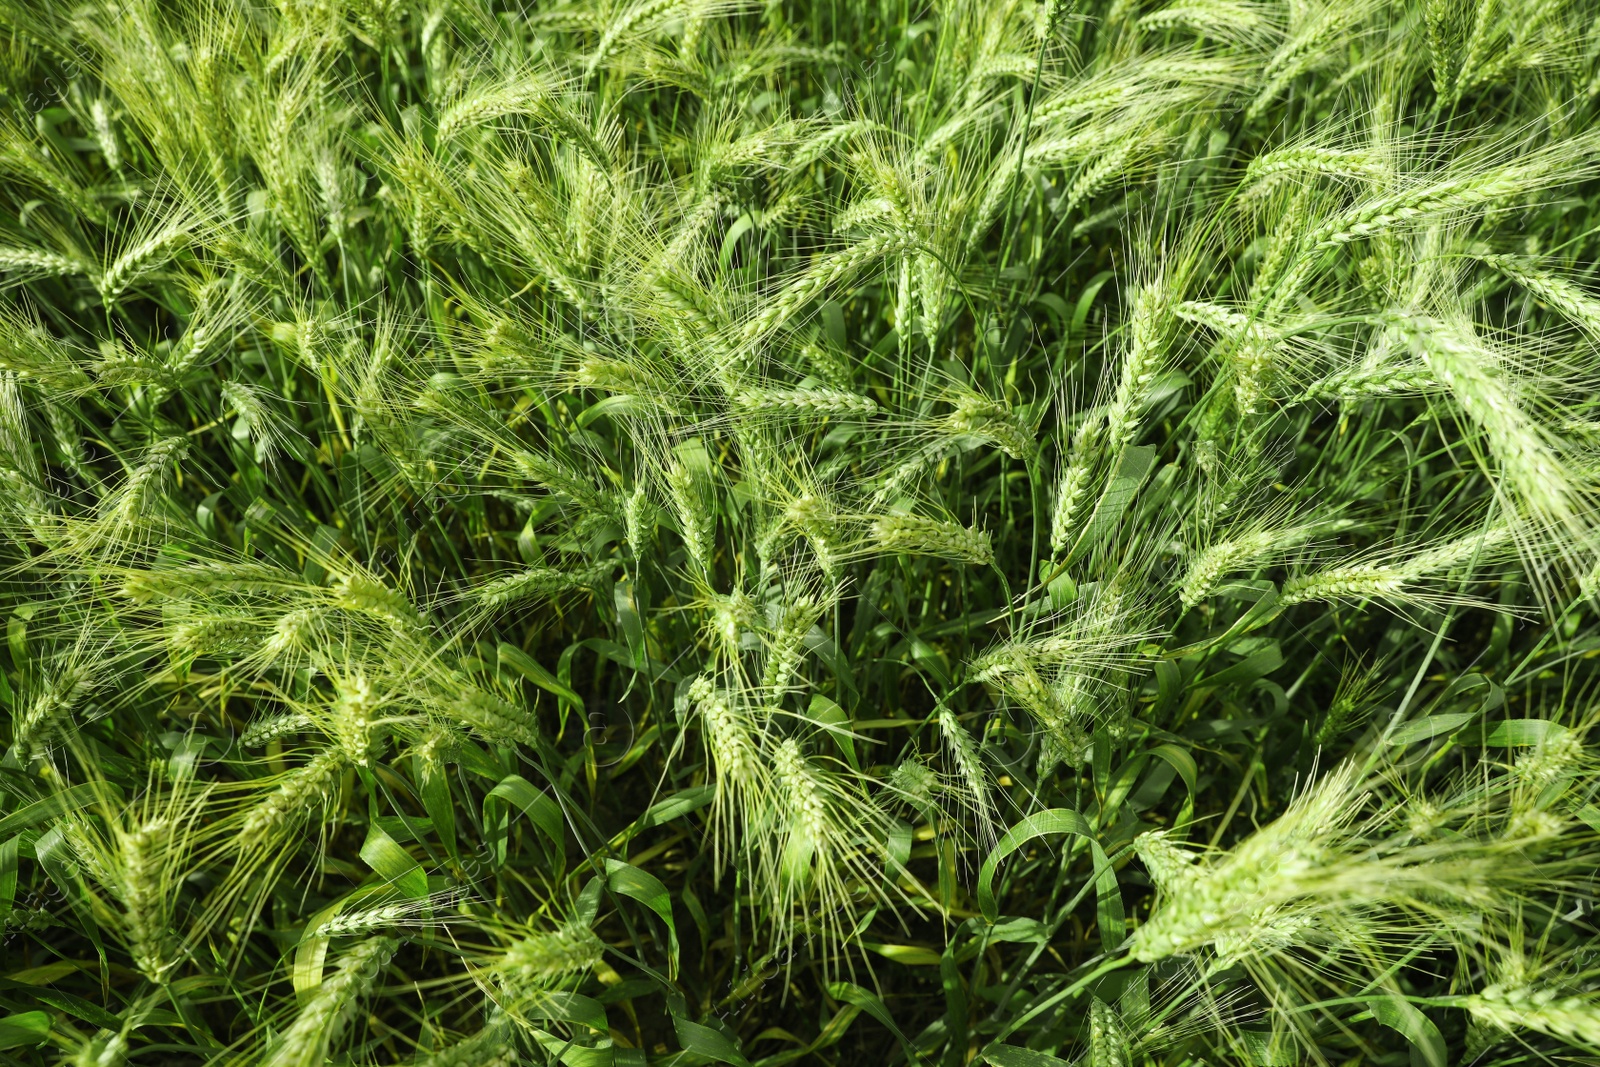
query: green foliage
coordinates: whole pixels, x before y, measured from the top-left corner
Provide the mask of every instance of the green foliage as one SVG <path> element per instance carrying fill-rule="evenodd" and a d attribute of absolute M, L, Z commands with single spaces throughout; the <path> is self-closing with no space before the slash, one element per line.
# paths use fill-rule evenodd
<path fill-rule="evenodd" d="M 1600 817 L 1594 662 L 1600 647 L 1600 302 L 1591 277 L 1600 223 L 1600 12 L 1590 0 L 1174 0 L 940 0 L 644 0 L 526 5 L 477 0 L 0 0 L 0 698 L 5 720 L 0 768 L 0 1060 L 7 1063 L 755 1065 L 797 1062 L 1042 1065 L 1519 1063 L 1600 1054 L 1600 968 L 1593 956 Z"/>

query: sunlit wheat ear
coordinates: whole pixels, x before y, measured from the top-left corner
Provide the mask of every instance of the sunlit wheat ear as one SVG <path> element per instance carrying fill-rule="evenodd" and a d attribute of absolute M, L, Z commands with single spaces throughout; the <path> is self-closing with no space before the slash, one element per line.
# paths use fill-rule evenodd
<path fill-rule="evenodd" d="M 602 30 L 599 41 L 584 63 L 583 72 L 587 76 L 631 40 L 647 38 L 671 25 L 680 25 L 735 11 L 744 5 L 738 0 L 633 0 L 633 2 L 608 5 L 601 24 Z"/>
<path fill-rule="evenodd" d="M 46 193 L 73 214 L 99 224 L 107 223 L 109 215 L 105 205 L 86 188 L 70 167 L 66 166 L 44 137 L 38 135 L 29 123 L 22 123 L 20 114 L 0 121 L 0 142 L 3 146 L 8 179 L 23 187 Z"/>
<path fill-rule="evenodd" d="M 85 256 L 67 255 L 30 247 L 7 245 L 0 247 L 0 275 L 4 275 L 6 286 L 17 285 L 40 278 L 61 277 L 92 273 L 95 269 Z"/>
<path fill-rule="evenodd" d="M 1338 370 L 1309 384 L 1297 400 L 1331 400 L 1357 402 L 1367 398 L 1407 395 L 1435 391 L 1440 387 L 1432 370 L 1419 362 L 1402 362 L 1375 367 L 1353 366 Z"/>
<path fill-rule="evenodd" d="M 259 597 L 269 600 L 283 600 L 305 595 L 309 586 L 297 572 L 275 564 L 244 560 L 235 557 L 186 563 L 181 566 L 141 568 L 109 568 L 106 577 L 122 579 L 118 593 L 134 605 L 160 606 L 168 602 L 225 602 L 233 598 Z"/>
<path fill-rule="evenodd" d="M 1516 792 L 1541 805 L 1547 800 L 1558 801 L 1564 791 L 1558 787 L 1584 782 L 1600 764 L 1600 758 L 1586 742 L 1586 729 L 1582 727 L 1569 727 L 1554 721 L 1546 721 L 1545 727 L 1534 744 L 1516 755 L 1509 769 L 1510 778 L 1516 783 Z"/>
<path fill-rule="evenodd" d="M 526 479 L 548 490 L 559 499 L 570 501 L 580 514 L 586 518 L 603 519 L 610 516 L 614 509 L 611 499 L 599 491 L 591 480 L 561 459 L 529 450 L 518 450 L 510 456 L 510 473 L 516 477 Z"/>
<path fill-rule="evenodd" d="M 1475 257 L 1514 282 L 1555 309 L 1595 340 L 1600 340 L 1600 298 L 1571 280 L 1540 266 L 1537 261 L 1524 257 L 1502 254 L 1483 254 Z"/>
<path fill-rule="evenodd" d="M 1031 715 L 1040 727 L 1037 773 L 1043 776 L 1059 765 L 1078 767 L 1086 757 L 1091 739 L 1090 703 L 1075 698 L 1085 695 L 1086 688 L 1078 678 L 1068 677 L 1063 685 L 1026 662 L 1000 676 L 996 683 L 1001 690 Z"/>
<path fill-rule="evenodd" d="M 849 527 L 846 517 L 832 498 L 819 487 L 805 485 L 799 493 L 784 501 L 781 522 L 775 524 L 771 534 L 774 550 L 781 550 L 781 546 L 797 532 L 804 540 L 822 571 L 830 580 L 839 575 L 841 566 L 856 546 L 857 539 Z M 762 549 L 763 557 L 772 558 L 767 550 Z"/>
<path fill-rule="evenodd" d="M 1169 831 L 1148 831 L 1137 836 L 1133 843 L 1134 850 L 1152 881 L 1163 894 L 1181 894 L 1198 879 L 1201 870 L 1196 865 L 1200 857 L 1198 852 L 1172 842 Z"/>
<path fill-rule="evenodd" d="M 1031 714 L 1044 729 L 1040 758 L 1041 774 L 1061 762 L 1074 767 L 1086 753 L 1090 732 L 1099 724 L 1117 731 L 1126 725 L 1104 717 L 1107 701 L 1119 698 L 1129 672 L 1138 662 L 1137 646 L 1160 635 L 1147 629 L 1137 603 L 1117 589 L 1100 587 L 1060 615 L 1046 621 L 1052 627 L 1029 637 L 1012 639 L 986 651 L 972 662 L 974 680 L 994 685 Z"/>
<path fill-rule="evenodd" d="M 992 400 L 967 388 L 952 392 L 949 398 L 953 411 L 945 417 L 939 429 L 952 436 L 972 437 L 990 444 L 1016 459 L 1031 459 L 1037 451 L 1035 428 L 1025 414 L 1005 402 Z"/>
<path fill-rule="evenodd" d="M 1518 71 L 1562 63 L 1563 40 L 1572 32 L 1560 27 L 1571 9 L 1560 3 L 1541 3 L 1524 6 L 1508 5 L 1492 0 L 1480 0 L 1471 10 L 1470 27 L 1464 30 L 1465 39 L 1460 48 L 1460 63 L 1448 99 L 1455 105 L 1468 94 L 1511 79 Z"/>
<path fill-rule="evenodd" d="M 710 504 L 709 474 L 697 463 L 674 457 L 666 472 L 668 496 L 691 562 L 704 575 L 711 571 L 714 554 L 715 520 Z"/>
<path fill-rule="evenodd" d="M 142 135 L 153 148 L 165 172 L 187 198 L 198 203 L 229 204 L 236 189 L 240 161 L 235 137 L 241 109 L 225 94 L 215 51 L 240 24 L 225 13 L 212 8 L 210 19 L 174 20 L 156 4 L 138 3 L 102 12 L 79 12 L 73 28 L 102 55 L 102 80 L 126 114 L 125 129 Z"/>
<path fill-rule="evenodd" d="M 1456 6 L 1433 0 L 1422 5 L 1422 19 L 1431 71 L 1431 78 L 1436 98 L 1442 100 L 1447 97 L 1458 72 L 1459 19 Z"/>
<path fill-rule="evenodd" d="M 91 353 L 54 335 L 34 316 L 8 306 L 0 308 L 0 369 L 15 375 L 22 381 L 35 381 L 50 388 L 77 389 L 89 387 L 90 379 L 84 368 L 88 364 Z M 0 250 L 0 264 L 5 253 Z"/>
<path fill-rule="evenodd" d="M 1162 282 L 1152 282 L 1140 286 L 1133 296 L 1117 384 L 1110 397 L 1105 414 L 1105 433 L 1108 452 L 1117 457 L 1134 442 L 1138 431 L 1139 418 L 1151 395 L 1151 391 L 1165 359 L 1165 335 L 1169 327 L 1171 298 Z"/>
<path fill-rule="evenodd" d="M 1240 531 L 1227 530 L 1222 538 L 1211 542 L 1191 556 L 1189 565 L 1178 585 L 1178 597 L 1184 608 L 1191 608 L 1208 598 L 1227 574 L 1259 567 L 1299 548 L 1320 532 L 1338 528 L 1338 523 L 1329 519 L 1297 523 L 1289 519 L 1276 521 L 1269 516 Z"/>
<path fill-rule="evenodd" d="M 737 586 L 725 595 L 701 586 L 695 604 L 701 623 L 701 635 L 714 652 L 714 663 L 720 666 L 731 666 L 738 663 L 746 636 L 754 632 L 758 619 L 757 604 L 743 589 Z"/>
<path fill-rule="evenodd" d="M 1345 183 L 1382 182 L 1390 176 L 1390 170 L 1379 154 L 1367 148 L 1342 149 L 1307 144 L 1272 150 L 1253 157 L 1245 171 L 1243 196 L 1248 200 L 1261 198 L 1286 181 L 1301 180 L 1309 176 L 1334 179 Z"/>
<path fill-rule="evenodd" d="M 236 656 L 246 652 L 260 641 L 260 625 L 254 617 L 235 611 L 216 611 L 192 608 L 180 614 L 174 610 L 166 621 L 165 643 L 171 655 L 181 658 L 210 655 Z"/>
<path fill-rule="evenodd" d="M 1335 842 L 1346 825 L 1356 817 L 1360 796 L 1356 768 L 1345 764 L 1296 800 L 1284 815 L 1217 862 L 1190 862 L 1161 837 L 1143 837 L 1135 847 L 1153 864 L 1152 877 L 1172 883 L 1174 891 L 1164 896 L 1162 906 L 1130 937 L 1130 951 L 1145 963 L 1227 939 L 1233 956 L 1249 947 L 1235 942 L 1238 935 L 1258 934 L 1274 942 L 1303 928 L 1297 917 L 1270 914 L 1280 904 L 1305 891 L 1301 884 L 1327 859 L 1326 845 Z M 1280 929 L 1284 921 L 1296 921 L 1296 930 Z"/>
<path fill-rule="evenodd" d="M 1486 807 L 1501 787 L 1488 788 L 1469 776 L 1470 788 L 1438 798 L 1435 826 L 1455 828 L 1419 839 L 1412 824 L 1422 796 L 1398 805 L 1369 773 L 1347 762 L 1297 798 L 1284 815 L 1224 854 L 1192 863 L 1169 864 L 1150 838 L 1140 842 L 1158 868 L 1172 868 L 1181 890 L 1168 895 L 1128 942 L 1134 958 L 1147 962 L 1209 946 L 1218 968 L 1238 961 L 1248 968 L 1296 968 L 1294 948 L 1314 944 L 1337 946 L 1338 953 L 1324 953 L 1321 966 L 1352 966 L 1365 973 L 1383 970 L 1396 941 L 1424 917 L 1449 927 L 1463 913 L 1479 913 L 1498 922 L 1515 913 L 1535 885 L 1561 879 L 1566 868 L 1549 861 L 1555 850 L 1577 841 L 1565 835 L 1559 820 L 1490 818 Z"/>
<path fill-rule="evenodd" d="M 938 809 L 938 802 L 946 787 L 940 775 L 919 758 L 910 758 L 897 763 L 883 783 L 884 788 L 899 802 L 910 808 L 911 812 L 928 821 L 932 821 Z"/>
<path fill-rule="evenodd" d="M 1103 131 L 1103 122 L 1126 111 L 1142 111 L 1148 115 L 1195 105 L 1201 101 L 1222 99 L 1249 85 L 1256 75 L 1241 57 L 1216 54 L 1205 55 L 1192 52 L 1153 51 L 1087 70 L 1046 95 L 1033 107 L 1032 130 L 1054 139 L 1088 119 L 1097 119 L 1092 128 Z M 1106 23 L 1115 22 L 1115 11 L 1107 13 Z"/>
<path fill-rule="evenodd" d="M 1378 6 L 1370 0 L 1352 3 L 1316 3 L 1300 5 L 1290 9 L 1292 14 L 1287 36 L 1270 56 L 1261 71 L 1261 89 L 1245 111 L 1246 120 L 1254 120 L 1266 112 L 1292 82 L 1306 72 L 1333 61 L 1341 54 L 1339 46 L 1356 35 L 1357 28 Z"/>
<path fill-rule="evenodd" d="M 277 740 L 314 729 L 312 718 L 303 712 L 289 712 L 257 718 L 239 735 L 238 744 L 247 749 L 261 748 Z"/>
<path fill-rule="evenodd" d="M 717 688 L 710 677 L 700 676 L 686 690 L 687 701 L 698 716 L 699 731 L 714 772 L 716 795 L 713 801 L 714 845 L 720 866 L 724 850 L 734 848 L 734 838 L 741 833 L 756 833 L 763 827 L 766 814 L 762 804 L 771 770 L 760 749 L 761 722 L 753 712 L 739 703 L 736 695 Z"/>
<path fill-rule="evenodd" d="M 99 891 L 90 898 L 99 920 L 121 939 L 140 974 L 153 984 L 164 985 L 186 955 L 177 925 L 183 884 L 191 873 L 190 855 L 199 842 L 208 789 L 181 781 L 160 791 L 153 781 L 138 801 L 126 807 L 110 796 L 104 797 L 99 825 L 85 821 L 73 822 L 68 835 L 82 866 Z"/>
<path fill-rule="evenodd" d="M 1306 244 L 1319 249 L 1334 248 L 1393 230 L 1449 217 L 1478 214 L 1515 202 L 1533 192 L 1579 180 L 1593 168 L 1597 143 L 1591 138 L 1566 140 L 1557 149 L 1545 148 L 1508 159 L 1503 145 L 1498 158 L 1490 152 L 1464 153 L 1446 173 L 1409 178 L 1397 191 L 1376 194 L 1362 199 L 1348 209 L 1312 228 L 1306 235 Z M 1309 270 L 1311 265 L 1303 258 L 1299 270 Z"/>
<path fill-rule="evenodd" d="M 513 702 L 483 688 L 472 677 L 434 661 L 427 661 L 417 675 L 418 691 L 415 695 L 431 714 L 446 723 L 497 745 L 521 745 L 537 750 L 546 743 L 535 714 L 521 700 Z"/>
<path fill-rule="evenodd" d="M 269 1067 L 313 1067 L 325 1063 L 362 1002 L 371 992 L 399 946 L 399 941 L 379 936 L 356 945 L 342 956 L 331 973 L 305 997 L 295 1018 L 268 1046 L 261 1062 Z"/>
<path fill-rule="evenodd" d="M 139 223 L 106 258 L 94 282 L 104 301 L 113 301 L 145 276 L 159 269 L 192 240 L 206 222 L 181 203 L 141 214 Z"/>
<path fill-rule="evenodd" d="M 808 417 L 863 418 L 877 413 L 879 405 L 871 398 L 844 390 L 817 386 L 801 389 L 751 388 L 735 394 L 731 401 L 740 415 L 785 417 L 790 418 Z"/>
<path fill-rule="evenodd" d="M 1049 672 L 1067 670 L 1088 674 L 1103 673 L 1128 667 L 1136 656 L 1136 645 L 1159 636 L 1157 631 L 1131 628 L 1139 621 L 1134 605 L 1124 594 L 1096 589 L 1085 602 L 1047 621 L 1052 628 L 1024 637 L 1015 638 L 992 647 L 970 662 L 974 681 L 998 682 L 1010 673 L 1028 668 Z"/>
<path fill-rule="evenodd" d="M 774 910 L 778 945 L 792 937 L 799 910 L 807 927 L 820 936 L 826 964 L 850 926 L 855 901 L 879 901 L 883 896 L 882 875 L 888 818 L 849 777 L 808 756 L 796 738 L 778 740 L 761 754 L 771 764 L 770 794 L 764 799 L 771 807 L 770 824 L 773 839 L 756 872 Z"/>
<path fill-rule="evenodd" d="M 331 800 L 352 759 L 340 745 L 330 745 L 315 752 L 310 760 L 278 776 L 255 801 L 243 809 L 238 818 L 234 848 L 247 859 L 236 869 L 239 879 L 247 879 L 261 863 L 273 864 L 279 849 Z"/>
<path fill-rule="evenodd" d="M 410 599 L 400 590 L 392 589 L 378 576 L 362 569 L 350 568 L 340 575 L 331 587 L 331 601 L 336 607 L 379 620 L 391 627 L 398 637 L 419 638 L 427 633 L 427 622 Z"/>
<path fill-rule="evenodd" d="M 866 237 L 841 251 L 820 257 L 795 278 L 741 327 L 737 336 L 739 344 L 746 347 L 759 344 L 794 318 L 812 301 L 835 285 L 853 278 L 888 258 L 913 252 L 921 246 L 921 238 L 913 233 L 892 230 Z"/>
<path fill-rule="evenodd" d="M 1125 348 L 1122 368 L 1113 385 L 1109 375 L 1102 375 L 1092 404 L 1075 411 L 1063 404 L 1060 416 L 1062 430 L 1058 445 L 1059 464 L 1050 513 L 1049 542 L 1052 555 L 1056 557 L 1074 543 L 1094 502 L 1095 476 L 1107 451 L 1106 411 L 1113 406 L 1106 396 L 1113 387 L 1124 396 L 1119 408 L 1125 415 L 1138 413 L 1147 384 L 1139 364 L 1145 359 L 1132 360 L 1133 352 Z M 1119 435 L 1126 436 L 1127 424 Z"/>
<path fill-rule="evenodd" d="M 511 1024 L 502 1017 L 471 1036 L 436 1049 L 411 1061 L 413 1067 L 516 1067 L 521 1058 L 512 1039 Z"/>
<path fill-rule="evenodd" d="M 1324 718 L 1317 728 L 1314 739 L 1320 747 L 1333 742 L 1372 712 L 1376 699 L 1376 693 L 1383 679 L 1381 666 L 1364 669 L 1357 665 L 1345 669 L 1340 676 L 1339 682 Z"/>
<path fill-rule="evenodd" d="M 270 469 L 274 467 L 280 455 L 298 435 L 286 418 L 275 410 L 274 400 L 261 389 L 235 381 L 225 381 L 220 388 L 221 400 L 235 420 L 233 430 L 234 439 L 248 440 L 252 444 L 257 462 L 266 464 Z"/>
<path fill-rule="evenodd" d="M 178 383 L 178 379 L 166 369 L 158 353 L 130 345 L 121 339 L 100 342 L 99 348 L 101 357 L 93 367 L 96 381 L 102 388 L 116 386 L 142 386 L 151 389 L 156 396 L 167 396 Z"/>
<path fill-rule="evenodd" d="M 162 489 L 190 447 L 189 439 L 172 435 L 152 443 L 137 463 L 128 470 L 121 484 L 102 499 L 95 522 L 84 530 L 85 547 L 99 543 L 118 546 L 113 551 L 136 539 L 136 530 L 152 520 L 159 511 L 163 500 Z"/>
<path fill-rule="evenodd" d="M 245 809 L 238 839 L 244 849 L 257 849 L 265 839 L 275 838 L 304 824 L 314 809 L 326 803 L 341 775 L 350 763 L 350 755 L 338 744 L 316 752 L 310 760 L 280 776 L 272 789 L 254 805 Z"/>
<path fill-rule="evenodd" d="M 489 1023 L 478 1037 L 491 1052 L 499 1047 L 494 1036 L 498 1030 L 502 1040 L 510 1037 L 509 1024 L 529 1033 L 546 1026 L 558 997 L 603 964 L 606 946 L 587 924 L 574 919 L 557 924 L 529 922 L 523 923 L 492 919 L 484 927 L 494 936 L 496 944 L 471 949 L 467 957 L 471 978 L 482 991 L 487 1005 L 493 1005 Z M 461 1062 L 457 1056 L 443 1062 Z"/>
<path fill-rule="evenodd" d="M 1098 997 L 1092 997 L 1089 1006 L 1088 1067 L 1130 1067 L 1132 1060 L 1131 1042 L 1122 1021 L 1113 1008 Z"/>
<path fill-rule="evenodd" d="M 238 336 L 245 322 L 254 310 L 254 301 L 238 278 L 228 280 L 218 277 L 196 284 L 193 297 L 194 305 L 182 336 L 176 339 L 167 355 L 163 370 L 170 377 L 177 378 L 213 361 L 220 355 L 219 348 Z"/>
<path fill-rule="evenodd" d="M 650 497 L 642 478 L 622 498 L 621 510 L 624 536 L 630 552 L 636 562 L 647 558 L 654 544 L 661 511 Z"/>
<path fill-rule="evenodd" d="M 485 970 L 510 1008 L 553 988 L 564 979 L 589 971 L 602 961 L 605 946 L 586 924 L 575 921 L 551 929 L 508 928 L 506 934 L 516 936 L 499 956 L 486 962 Z"/>
<path fill-rule="evenodd" d="M 1091 499 L 1092 478 L 1098 466 L 1102 436 L 1102 424 L 1098 412 L 1083 416 L 1071 437 L 1071 441 L 1062 460 L 1055 491 L 1049 534 L 1051 554 L 1058 557 L 1074 540 Z"/>
<path fill-rule="evenodd" d="M 294 58 L 280 65 L 275 76 L 263 78 L 260 91 L 240 131 L 261 174 L 271 215 L 318 280 L 330 288 L 332 281 L 323 258 L 318 253 L 320 223 L 316 191 L 317 156 L 332 149 L 328 128 L 337 122 L 338 104 L 324 94 L 316 57 Z"/>
<path fill-rule="evenodd" d="M 440 138 L 446 141 L 473 128 L 500 118 L 532 112 L 563 87 L 552 78 L 553 72 L 528 65 L 507 70 L 487 68 L 459 73 L 447 85 L 448 96 L 438 102 L 437 132 Z M 487 58 L 491 63 L 495 57 L 491 55 Z"/>
<path fill-rule="evenodd" d="M 947 705 L 939 709 L 937 720 L 942 746 L 947 751 L 951 786 L 960 791 L 961 805 L 970 815 L 975 833 L 980 843 L 987 845 L 996 840 L 995 815 L 990 776 L 984 764 L 978 743 L 952 710 Z"/>
<path fill-rule="evenodd" d="M 50 663 L 31 680 L 30 690 L 19 694 L 19 705 L 12 720 L 10 741 L 5 762 L 24 765 L 50 745 L 60 731 L 70 729 L 74 724 L 74 718 L 96 687 L 94 672 L 85 658 L 73 653 Z"/>
<path fill-rule="evenodd" d="M 926 555 L 979 566 L 988 565 L 994 558 L 992 542 L 987 532 L 951 523 L 908 514 L 892 514 L 875 520 L 870 529 L 871 545 L 874 551 L 887 554 Z"/>
<path fill-rule="evenodd" d="M 1282 583 L 1278 602 L 1286 606 L 1312 601 L 1345 601 L 1376 600 L 1398 605 L 1434 605 L 1466 601 L 1459 592 L 1427 587 L 1427 582 L 1472 563 L 1487 566 L 1505 562 L 1520 531 L 1511 524 L 1499 524 L 1485 531 L 1437 543 L 1408 554 L 1393 551 L 1294 575 Z"/>
<path fill-rule="evenodd" d="M 1043 775 L 1059 764 L 1077 766 L 1086 755 L 1092 731 L 1101 726 L 1117 737 L 1127 730 L 1129 718 L 1126 697 L 1131 672 L 1138 668 L 1138 645 L 1160 635 L 1149 631 L 1147 608 L 1125 590 L 1127 583 L 1120 578 L 1085 589 L 1077 602 L 1058 615 L 1045 620 L 1035 635 L 1005 642 L 975 660 L 975 677 L 995 686 L 1031 714 L 1041 728 L 1038 773 Z"/>
<path fill-rule="evenodd" d="M 781 705 L 783 698 L 792 688 L 805 654 L 804 644 L 811 630 L 829 607 L 829 598 L 821 592 L 797 591 L 790 596 L 770 606 L 768 625 L 763 635 L 765 647 L 761 680 L 766 700 L 774 705 Z"/>
<path fill-rule="evenodd" d="M 1600 1051 L 1600 1000 L 1592 992 L 1576 993 L 1512 980 L 1490 984 L 1477 993 L 1448 998 L 1451 1004 L 1466 1009 L 1470 1017 L 1468 1040 L 1470 1049 L 1481 1051 L 1520 1032 L 1532 1031 L 1575 1044 L 1593 1051 Z"/>
<path fill-rule="evenodd" d="M 487 613 L 497 611 L 523 602 L 545 600 L 571 591 L 592 588 L 615 569 L 615 562 L 602 561 L 574 570 L 568 570 L 552 567 L 534 567 L 492 578 L 473 587 L 464 596 L 465 600 Z"/>
<path fill-rule="evenodd" d="M 590 354 L 581 360 L 571 378 L 574 387 L 608 393 L 619 402 L 624 401 L 630 406 L 645 405 L 669 415 L 680 414 L 687 405 L 679 390 L 670 385 L 666 377 L 647 364 L 637 360 L 609 359 Z"/>
<path fill-rule="evenodd" d="M 1136 26 L 1144 32 L 1157 32 L 1179 27 L 1210 38 L 1235 44 L 1256 46 L 1280 32 L 1273 17 L 1277 12 L 1269 6 L 1226 0 L 1177 0 L 1138 18 Z"/>
<path fill-rule="evenodd" d="M 1592 503 L 1569 463 L 1563 462 L 1561 441 L 1540 423 L 1523 399 L 1523 392 L 1505 358 L 1463 321 L 1450 322 L 1430 316 L 1396 311 L 1385 316 L 1388 326 L 1414 349 L 1465 416 L 1484 434 L 1488 449 L 1500 471 L 1509 512 L 1525 514 L 1554 539 L 1573 546 L 1565 551 L 1578 564 L 1593 559 Z"/>
<path fill-rule="evenodd" d="M 326 710 L 318 708 L 316 717 L 326 723 L 328 732 L 353 764 L 367 767 L 379 744 L 377 729 L 383 726 L 378 717 L 385 701 L 364 672 L 357 670 L 335 676 L 335 696 Z"/>
<path fill-rule="evenodd" d="M 935 423 L 933 438 L 905 452 L 897 451 L 888 455 L 876 480 L 876 488 L 868 502 L 871 508 L 886 507 L 910 492 L 919 481 L 925 481 L 940 461 L 963 450 L 963 438 L 937 432 L 940 424 Z"/>
<path fill-rule="evenodd" d="M 1071 168 L 1085 162 L 1096 149 L 1109 146 L 1113 149 L 1126 143 L 1131 132 L 1129 121 L 1104 120 L 1092 122 L 1066 132 L 1043 130 L 1036 132 L 1021 153 L 1024 173 L 1037 168 Z M 996 159 L 967 226 L 962 247 L 965 252 L 974 252 L 995 225 L 1009 201 L 1014 195 L 1019 170 L 1015 155 L 1008 153 L 1009 157 Z"/>
<path fill-rule="evenodd" d="M 1280 382 L 1295 372 L 1296 362 L 1294 348 L 1281 337 L 1279 329 L 1256 317 L 1258 310 L 1248 313 L 1206 301 L 1188 300 L 1175 305 L 1174 314 L 1183 320 L 1205 325 L 1220 337 L 1215 350 L 1222 362 L 1222 372 L 1232 384 L 1234 410 L 1246 418 L 1262 414 L 1280 388 Z"/>
<path fill-rule="evenodd" d="M 166 819 L 154 819 L 138 824 L 117 836 L 120 883 L 118 891 L 124 910 L 122 918 L 130 953 L 137 968 L 150 981 L 161 984 L 180 960 L 171 942 L 171 907 L 174 890 L 172 879 L 184 872 L 171 870 L 162 859 L 174 850 L 174 835 L 180 831 Z"/>

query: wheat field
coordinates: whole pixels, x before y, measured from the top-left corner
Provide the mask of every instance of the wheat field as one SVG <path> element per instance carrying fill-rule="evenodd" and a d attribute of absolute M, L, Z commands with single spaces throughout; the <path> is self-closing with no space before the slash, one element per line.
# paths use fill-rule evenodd
<path fill-rule="evenodd" d="M 0 1064 L 474 1067 L 780 1067 L 1224 1067 L 1600 1063 L 1600 674 L 1600 2 L 1589 0 L 94 0 L 0 1 Z"/>

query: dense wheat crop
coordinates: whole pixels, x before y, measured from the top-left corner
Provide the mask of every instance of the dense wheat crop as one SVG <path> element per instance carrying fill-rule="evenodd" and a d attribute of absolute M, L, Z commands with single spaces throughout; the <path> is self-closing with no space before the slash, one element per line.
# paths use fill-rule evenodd
<path fill-rule="evenodd" d="M 1600 4 L 1593 0 L 761 0 L 0 0 L 0 1064 L 352 1065 L 1126 1067 L 1600 1063 L 1600 747 L 1600 280 Z"/>

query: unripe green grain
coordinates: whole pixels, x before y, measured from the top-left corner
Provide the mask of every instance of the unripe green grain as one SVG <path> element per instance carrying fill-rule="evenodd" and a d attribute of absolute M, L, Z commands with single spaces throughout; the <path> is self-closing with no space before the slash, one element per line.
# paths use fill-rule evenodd
<path fill-rule="evenodd" d="M 264 1067 L 317 1067 L 326 1062 L 327 1053 L 351 1019 L 358 1003 L 370 992 L 400 944 L 395 939 L 380 937 L 358 944 L 342 956 L 332 974 L 324 978 L 304 1001 L 296 1018 L 271 1044 L 262 1062 Z"/>
<path fill-rule="evenodd" d="M 349 755 L 341 746 L 333 745 L 318 751 L 309 762 L 293 769 L 282 776 L 275 788 L 246 812 L 238 837 L 242 847 L 254 848 L 279 839 L 280 834 L 293 830 L 310 817 L 313 809 L 326 802 L 349 764 Z"/>
<path fill-rule="evenodd" d="M 993 560 L 993 550 L 988 533 L 956 524 L 909 515 L 891 515 L 877 520 L 872 527 L 873 545 L 879 551 L 934 556 L 982 566 Z"/>

